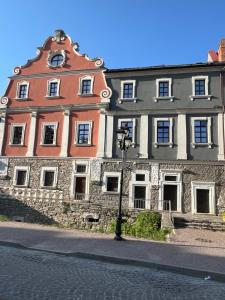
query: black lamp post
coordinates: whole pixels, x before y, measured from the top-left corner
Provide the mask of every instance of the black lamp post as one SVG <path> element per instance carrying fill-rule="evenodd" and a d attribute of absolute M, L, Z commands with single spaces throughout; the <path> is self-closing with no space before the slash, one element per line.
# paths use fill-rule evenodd
<path fill-rule="evenodd" d="M 115 238 L 114 239 L 119 241 L 122 240 L 121 234 L 122 232 L 121 228 L 122 220 L 122 213 L 121 215 L 122 207 L 122 197 L 123 177 L 123 173 L 125 158 L 125 151 L 127 151 L 130 146 L 131 146 L 132 142 L 131 138 L 127 135 L 129 135 L 129 129 L 125 127 L 125 128 L 118 129 L 116 132 L 117 134 L 118 146 L 120 149 L 122 153 L 122 158 L 121 175 L 120 186 L 119 201 L 118 214 L 116 222 Z"/>

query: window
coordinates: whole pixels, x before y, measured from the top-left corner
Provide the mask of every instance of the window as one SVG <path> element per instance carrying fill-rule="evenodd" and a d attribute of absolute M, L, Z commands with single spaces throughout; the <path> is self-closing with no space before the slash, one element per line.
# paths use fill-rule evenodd
<path fill-rule="evenodd" d="M 76 167 L 76 172 L 79 173 L 86 173 L 86 165 L 78 164 Z"/>
<path fill-rule="evenodd" d="M 192 146 L 194 149 L 197 144 L 199 146 L 204 145 L 202 146 L 207 145 L 210 149 L 212 147 L 211 134 L 211 117 L 198 117 L 200 118 L 195 117 L 193 118 L 191 118 L 192 130 Z"/>
<path fill-rule="evenodd" d="M 25 81 L 17 83 L 17 89 L 16 98 L 19 99 L 27 99 L 28 97 L 29 82 Z"/>
<path fill-rule="evenodd" d="M 75 144 L 82 145 L 89 145 L 91 144 L 91 140 L 92 122 L 90 121 L 88 122 L 76 122 L 76 135 Z"/>
<path fill-rule="evenodd" d="M 80 159 L 82 160 L 77 160 L 73 161 L 73 165 L 72 182 L 71 186 L 70 195 L 73 200 L 79 201 L 88 200 L 89 196 L 89 191 L 90 171 L 90 163 L 91 162 Z"/>
<path fill-rule="evenodd" d="M 85 95 L 83 96 L 92 95 L 93 93 L 93 87 L 94 77 L 88 76 L 83 76 L 85 77 L 80 78 L 80 90 L 79 95 Z"/>
<path fill-rule="evenodd" d="M 145 181 L 145 174 L 136 174 L 136 181 Z"/>
<path fill-rule="evenodd" d="M 166 145 L 172 147 L 173 145 L 173 119 L 171 118 L 155 118 L 154 122 L 155 130 L 155 147 L 157 147 L 160 145 Z"/>
<path fill-rule="evenodd" d="M 55 145 L 56 143 L 56 139 L 57 123 L 44 123 L 42 126 L 42 145 Z"/>
<path fill-rule="evenodd" d="M 45 97 L 59 97 L 59 90 L 60 80 L 58 79 L 52 79 L 48 81 L 47 86 L 47 96 Z"/>
<path fill-rule="evenodd" d="M 174 100 L 174 96 L 172 96 L 172 79 L 170 78 L 163 78 L 159 79 L 156 79 L 156 97 L 154 97 L 154 101 L 157 102 L 159 100 L 164 100 L 162 99 L 170 100 L 172 102 Z"/>
<path fill-rule="evenodd" d="M 134 99 L 136 102 L 135 93 L 135 87 L 136 81 L 134 80 L 128 80 L 124 81 L 121 81 L 121 100 L 129 100 Z"/>
<path fill-rule="evenodd" d="M 25 124 L 11 124 L 10 141 L 10 145 L 23 145 L 24 143 Z"/>
<path fill-rule="evenodd" d="M 121 173 L 119 172 L 105 172 L 103 178 L 103 192 L 116 193 L 118 193 L 120 189 L 120 185 Z"/>
<path fill-rule="evenodd" d="M 51 59 L 51 66 L 56 67 L 61 66 L 63 64 L 64 60 L 64 58 L 62 54 L 58 54 L 54 55 Z"/>
<path fill-rule="evenodd" d="M 132 140 L 132 143 L 135 143 L 135 135 L 136 123 L 136 119 L 119 119 L 118 122 L 118 128 L 127 128 L 128 130 L 128 138 L 129 136 Z"/>
<path fill-rule="evenodd" d="M 209 94 L 209 81 L 208 76 L 196 76 L 192 77 L 192 95 L 190 96 L 190 100 L 194 101 L 195 99 L 200 98 L 207 98 L 207 100 L 211 100 L 212 96 L 210 95 Z"/>
<path fill-rule="evenodd" d="M 43 167 L 41 171 L 41 175 L 40 186 L 43 187 L 50 188 L 48 187 L 53 187 L 55 188 L 57 184 L 57 180 L 58 168 L 56 167 Z"/>
<path fill-rule="evenodd" d="M 28 186 L 29 174 L 29 167 L 27 166 L 16 166 L 14 170 L 13 185 L 15 186 L 24 187 Z"/>
<path fill-rule="evenodd" d="M 167 81 L 162 81 L 160 82 L 159 83 L 159 97 L 168 97 L 169 95 L 169 82 Z"/>

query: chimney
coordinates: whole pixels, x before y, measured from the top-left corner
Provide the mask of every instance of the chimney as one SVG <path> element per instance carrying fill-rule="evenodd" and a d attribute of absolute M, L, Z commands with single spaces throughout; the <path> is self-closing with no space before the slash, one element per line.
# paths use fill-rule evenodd
<path fill-rule="evenodd" d="M 218 51 L 218 61 L 221 62 L 225 62 L 225 39 L 222 39 L 220 43 L 220 45 Z"/>

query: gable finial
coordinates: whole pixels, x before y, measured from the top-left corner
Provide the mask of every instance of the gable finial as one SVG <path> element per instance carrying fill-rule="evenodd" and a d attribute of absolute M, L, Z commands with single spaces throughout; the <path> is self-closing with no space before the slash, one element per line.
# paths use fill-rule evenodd
<path fill-rule="evenodd" d="M 53 40 L 57 42 L 58 43 L 59 43 L 64 40 L 66 36 L 64 31 L 60 29 L 56 29 L 58 30 L 55 30 L 55 36 Z"/>

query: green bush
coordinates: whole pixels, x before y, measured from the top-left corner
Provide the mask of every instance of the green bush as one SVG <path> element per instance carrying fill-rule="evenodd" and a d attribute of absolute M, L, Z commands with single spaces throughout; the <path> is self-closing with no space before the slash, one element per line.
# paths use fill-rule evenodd
<path fill-rule="evenodd" d="M 5 222 L 10 220 L 8 216 L 2 215 L 0 215 L 0 222 Z"/>
<path fill-rule="evenodd" d="M 127 235 L 155 240 L 165 240 L 168 233 L 170 233 L 170 230 L 164 229 L 160 229 L 161 218 L 159 213 L 155 212 L 141 212 L 137 215 L 136 222 L 132 223 L 128 221 L 122 223 L 122 234 Z M 113 220 L 110 224 L 108 228 L 108 232 L 113 233 L 115 232 L 116 224 L 116 220 Z"/>

